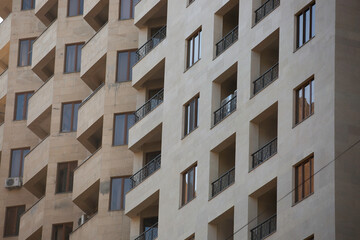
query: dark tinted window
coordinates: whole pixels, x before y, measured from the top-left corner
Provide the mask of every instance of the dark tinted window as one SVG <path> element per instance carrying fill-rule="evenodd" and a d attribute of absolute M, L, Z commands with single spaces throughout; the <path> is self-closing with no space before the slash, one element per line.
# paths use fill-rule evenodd
<path fill-rule="evenodd" d="M 31 65 L 32 55 L 32 47 L 34 40 L 35 39 L 26 39 L 24 40 L 20 40 L 19 43 L 19 51 L 18 66 L 29 66 Z"/>
<path fill-rule="evenodd" d="M 134 115 L 131 113 L 128 113 L 124 114 L 119 114 L 115 115 L 114 124 L 114 134 L 113 145 L 115 146 L 128 144 L 128 132 L 130 128 L 134 123 L 135 119 Z"/>
<path fill-rule="evenodd" d="M 77 166 L 77 162 L 75 161 L 73 162 L 60 163 L 58 164 L 57 175 L 57 183 L 56 192 L 59 193 L 67 192 L 71 192 L 73 188 L 73 175 L 74 171 Z"/>
<path fill-rule="evenodd" d="M 35 7 L 35 0 L 22 0 L 22 10 L 27 10 L 34 9 Z"/>
<path fill-rule="evenodd" d="M 134 51 L 129 51 L 127 52 L 120 52 L 118 53 L 117 70 L 117 76 L 116 81 L 119 82 L 131 81 L 132 79 L 132 68 L 135 63 L 136 59 L 135 57 L 136 55 Z"/>
<path fill-rule="evenodd" d="M 77 129 L 77 123 L 78 111 L 80 104 L 79 102 L 74 102 L 76 103 L 67 103 L 62 105 L 62 117 L 61 132 L 69 132 L 76 131 Z"/>
<path fill-rule="evenodd" d="M 61 223 L 63 224 L 59 224 L 53 225 L 53 227 L 52 240 L 69 240 L 70 238 L 70 234 L 72 231 L 73 227 L 73 223 Z"/>
<path fill-rule="evenodd" d="M 68 0 L 68 16 L 73 16 L 82 15 L 83 13 L 83 9 L 84 1 L 82 0 Z"/>
<path fill-rule="evenodd" d="M 110 205 L 109 209 L 110 211 L 117 210 L 121 210 L 125 208 L 125 196 L 127 192 L 131 189 L 131 180 L 128 178 L 121 177 L 123 178 L 112 178 L 111 181 L 111 188 Z"/>
<path fill-rule="evenodd" d="M 25 156 L 30 152 L 29 148 L 26 148 L 22 149 L 15 149 L 11 151 L 11 162 L 10 173 L 10 177 L 21 177 L 23 176 L 24 160 Z"/>
<path fill-rule="evenodd" d="M 7 237 L 13 236 L 17 236 L 19 232 L 20 218 L 22 214 L 23 214 L 25 210 L 25 206 L 24 205 L 22 206 L 8 207 L 6 208 L 5 221 L 4 236 Z"/>
<path fill-rule="evenodd" d="M 27 119 L 28 102 L 29 98 L 33 95 L 33 92 L 29 92 L 25 93 L 18 93 L 16 94 L 15 107 L 15 113 L 14 120 L 23 120 Z"/>
<path fill-rule="evenodd" d="M 76 72 L 80 72 L 81 68 L 81 49 L 83 45 L 83 43 L 78 43 L 80 44 L 76 44 L 66 45 L 65 67 L 65 72 L 68 73 Z"/>

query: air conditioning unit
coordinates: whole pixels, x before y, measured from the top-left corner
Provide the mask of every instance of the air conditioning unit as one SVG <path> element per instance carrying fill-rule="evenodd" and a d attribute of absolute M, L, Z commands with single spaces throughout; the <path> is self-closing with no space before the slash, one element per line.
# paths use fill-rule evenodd
<path fill-rule="evenodd" d="M 5 188 L 17 188 L 22 186 L 22 178 L 20 177 L 13 177 L 11 178 L 7 178 L 5 181 Z"/>
<path fill-rule="evenodd" d="M 78 226 L 80 226 L 84 224 L 88 219 L 88 215 L 85 214 L 81 215 L 81 216 L 78 220 Z"/>

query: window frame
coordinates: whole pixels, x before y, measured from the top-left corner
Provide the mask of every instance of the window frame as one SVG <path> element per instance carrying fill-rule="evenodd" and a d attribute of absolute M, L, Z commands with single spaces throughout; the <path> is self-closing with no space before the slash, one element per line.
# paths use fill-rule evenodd
<path fill-rule="evenodd" d="M 120 21 L 125 20 L 135 19 L 134 18 L 134 13 L 135 7 L 137 3 L 136 2 L 135 4 L 136 0 L 129 0 L 130 2 L 130 10 L 129 8 L 130 13 L 130 15 L 129 13 L 130 18 L 121 18 L 121 7 L 122 1 L 123 1 L 125 0 L 120 0 L 119 3 L 119 19 Z"/>
<path fill-rule="evenodd" d="M 111 177 L 110 180 L 110 189 L 109 200 L 108 211 L 124 211 L 125 209 L 125 197 L 126 195 L 124 185 L 125 187 L 125 179 L 130 179 L 131 176 L 119 176 L 117 177 Z M 120 209 L 111 209 L 112 195 L 113 179 L 122 179 L 121 183 L 121 187 L 122 191 L 121 190 L 120 205 Z"/>
<path fill-rule="evenodd" d="M 58 226 L 62 226 L 63 235 L 63 239 L 59 239 L 62 240 L 66 240 L 65 232 L 65 228 L 66 226 L 70 226 L 71 224 L 71 228 L 73 232 L 73 222 L 66 222 L 68 223 L 63 223 L 53 224 L 52 227 L 51 239 L 54 240 L 55 240 L 55 228 Z"/>
<path fill-rule="evenodd" d="M 56 185 L 55 188 L 55 194 L 70 193 L 73 191 L 73 185 L 70 186 L 70 177 L 71 173 L 70 168 L 71 170 L 71 165 L 74 164 L 74 168 L 75 170 L 78 165 L 78 161 L 71 161 L 67 162 L 58 162 L 57 165 Z M 67 165 L 66 178 L 66 182 L 65 191 L 61 192 L 62 191 L 58 191 L 58 185 L 60 182 L 59 175 L 60 165 Z"/>
<path fill-rule="evenodd" d="M 295 116 L 294 127 L 298 125 L 304 121 L 312 116 L 315 112 L 315 102 L 313 98 L 315 86 L 314 87 L 315 81 L 314 83 L 315 79 L 314 76 L 312 76 L 309 78 L 294 90 L 295 94 L 295 109 L 294 107 L 295 112 Z M 305 101 L 306 103 L 305 94 L 305 89 L 308 85 L 310 88 L 310 100 L 309 111 L 309 115 L 305 117 Z M 302 109 L 301 116 L 299 116 L 299 107 L 300 105 L 299 100 L 300 100 L 298 96 L 300 91 L 302 92 Z"/>
<path fill-rule="evenodd" d="M 115 80 L 116 83 L 130 82 L 133 80 L 131 79 L 130 78 L 130 74 L 132 70 L 131 61 L 131 53 L 132 53 L 136 54 L 136 50 L 138 49 L 129 49 L 131 50 L 117 51 L 116 69 L 116 73 Z M 127 59 L 127 65 L 128 63 L 127 70 L 127 74 L 126 81 L 118 81 L 119 67 L 119 55 L 122 53 L 126 53 L 128 54 Z"/>
<path fill-rule="evenodd" d="M 31 0 L 31 7 L 28 9 L 24 9 L 24 1 L 26 0 L 22 0 L 21 3 L 21 11 L 24 11 L 31 10 L 35 9 L 35 0 Z"/>
<path fill-rule="evenodd" d="M 77 130 L 77 129 L 75 130 L 73 129 L 74 115 L 75 104 L 82 104 L 81 103 L 81 101 L 74 101 L 72 102 L 65 102 L 61 104 L 61 114 L 60 129 L 60 133 L 67 133 L 76 132 Z M 64 106 L 64 105 L 68 105 L 66 104 L 72 104 L 71 121 L 70 131 L 63 131 L 62 127 L 63 123 Z M 78 110 L 80 109 L 80 105 L 79 106 Z"/>
<path fill-rule="evenodd" d="M 34 91 L 28 91 L 26 92 L 21 92 L 15 93 L 15 100 L 14 109 L 13 120 L 16 121 L 20 121 L 27 120 L 28 104 L 28 100 L 34 93 Z M 16 113 L 17 113 L 18 101 L 17 99 L 18 95 L 25 95 L 24 100 L 24 106 L 22 115 L 22 119 L 17 120 L 16 117 L 17 116 Z M 27 97 L 30 93 L 32 95 L 29 98 Z"/>
<path fill-rule="evenodd" d="M 316 1 L 312 1 L 312 2 L 308 4 L 301 10 L 295 15 L 296 19 L 296 50 L 299 49 L 307 43 L 311 41 L 316 35 L 315 31 L 313 34 L 313 28 L 312 30 L 313 22 L 313 7 L 315 4 L 315 17 L 316 15 Z M 309 9 L 310 12 L 309 21 L 309 40 L 305 42 L 306 30 L 306 13 Z M 299 20 L 300 16 L 303 16 L 302 27 L 303 25 L 302 38 L 302 45 L 300 46 L 299 36 L 300 28 L 300 22 Z"/>
<path fill-rule="evenodd" d="M 113 147 L 120 146 L 124 146 L 128 145 L 128 136 L 129 134 L 127 130 L 128 128 L 128 119 L 129 115 L 133 115 L 135 113 L 133 112 L 126 112 L 122 113 L 115 113 L 113 119 L 113 132 L 112 145 Z M 125 115 L 125 121 L 124 130 L 125 128 L 124 135 L 124 140 L 123 138 L 124 144 L 115 145 L 115 136 L 116 130 L 115 126 L 116 122 L 116 116 L 118 116 L 119 115 Z M 129 130 L 131 128 L 130 126 Z"/>
<path fill-rule="evenodd" d="M 16 226 L 20 227 L 20 223 L 21 217 L 25 212 L 26 210 L 26 206 L 24 205 L 18 205 L 16 206 L 10 206 L 5 208 L 4 228 L 3 235 L 4 238 L 10 237 L 14 237 L 19 235 L 19 229 L 20 228 L 16 229 Z M 17 209 L 16 210 L 16 219 L 17 217 L 20 207 L 21 209 L 23 206 L 23 212 L 18 220 L 17 218 L 15 224 L 15 234 L 13 235 L 9 235 L 5 234 L 8 232 L 6 230 L 8 226 L 7 218 L 8 214 L 8 209 L 13 208 Z"/>
<path fill-rule="evenodd" d="M 30 147 L 22 147 L 24 148 L 19 148 L 11 149 L 10 156 L 9 175 L 8 173 L 9 178 L 14 177 L 23 177 L 21 173 L 24 166 L 24 161 L 26 156 L 31 152 Z M 19 176 L 11 176 L 12 165 L 13 155 L 13 151 L 17 151 L 15 150 L 21 150 L 21 160 L 19 170 Z M 24 155 L 24 151 L 27 150 L 29 151 L 26 155 Z"/>
<path fill-rule="evenodd" d="M 78 73 L 81 72 L 81 63 L 80 61 L 79 71 L 77 71 L 77 61 L 79 56 L 78 55 L 78 48 L 81 44 L 81 50 L 82 48 L 85 44 L 84 42 L 78 42 L 76 43 L 71 43 L 65 44 L 65 48 L 64 63 L 64 74 Z M 67 47 L 70 46 L 75 46 L 75 54 L 74 67 L 74 71 L 71 71 L 67 72 L 66 70 L 67 58 L 68 52 Z"/>
<path fill-rule="evenodd" d="M 67 17 L 74 17 L 83 15 L 83 8 L 82 10 L 82 14 L 80 10 L 81 2 L 82 1 L 84 0 L 77 0 L 78 5 L 77 14 L 75 15 L 69 15 L 70 9 L 70 1 L 72 0 L 67 0 Z M 84 6 L 84 1 L 83 4 Z"/>
<path fill-rule="evenodd" d="M 183 131 L 184 137 L 188 136 L 191 133 L 196 129 L 198 128 L 199 124 L 199 101 L 200 95 L 198 94 L 192 98 L 185 104 L 184 105 L 184 127 Z M 194 124 L 194 128 L 190 130 L 190 127 L 188 130 L 188 115 L 189 113 L 188 108 L 195 99 L 195 109 Z M 190 111 L 191 113 L 191 108 Z"/>
<path fill-rule="evenodd" d="M 294 180 L 295 188 L 293 201 L 294 205 L 295 205 L 309 197 L 314 193 L 314 155 L 313 153 L 307 157 L 303 160 L 298 163 L 294 166 Z M 305 164 L 306 164 L 309 163 L 310 173 L 310 177 L 307 179 L 305 179 Z M 309 181 L 310 189 L 309 188 L 309 192 L 306 196 L 305 191 L 305 186 L 307 181 Z M 299 173 L 301 170 L 301 183 L 299 183 Z M 298 190 L 300 185 L 301 189 L 301 196 L 299 196 Z"/>
<path fill-rule="evenodd" d="M 181 174 L 181 197 L 181 207 L 185 206 L 186 205 L 197 197 L 197 191 L 196 193 L 197 185 L 196 187 L 197 182 L 196 177 L 197 179 L 197 166 L 198 168 L 197 162 L 196 162 L 184 171 Z M 193 171 L 193 187 L 192 191 L 193 197 L 192 199 L 189 199 L 189 197 L 187 193 L 188 188 L 187 187 L 186 180 L 186 176 L 192 169 Z"/>
<path fill-rule="evenodd" d="M 201 60 L 201 49 L 202 31 L 202 27 L 200 27 L 186 39 L 187 44 L 186 55 L 186 69 L 188 69 L 192 67 L 194 65 Z M 195 57 L 195 46 L 194 48 L 195 43 L 195 39 L 198 35 L 199 36 L 198 49 L 198 54 L 197 52 L 198 59 L 196 62 L 194 61 Z M 192 63 L 190 66 L 190 51 L 191 41 L 194 40 L 192 46 L 192 56 L 191 61 L 192 59 Z"/>
<path fill-rule="evenodd" d="M 32 53 L 33 43 L 35 42 L 36 38 L 33 37 L 29 38 L 19 39 L 18 46 L 18 62 L 17 67 L 26 67 L 31 66 L 32 62 Z M 20 65 L 20 56 L 21 42 L 23 41 L 28 41 L 28 46 L 27 61 L 26 65 Z M 31 43 L 32 41 L 32 45 Z"/>

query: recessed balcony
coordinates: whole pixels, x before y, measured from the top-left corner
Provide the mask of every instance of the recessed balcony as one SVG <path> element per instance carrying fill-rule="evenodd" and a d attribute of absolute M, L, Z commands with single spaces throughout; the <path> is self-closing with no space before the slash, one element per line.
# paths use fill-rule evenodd
<path fill-rule="evenodd" d="M 275 9 L 280 5 L 280 0 L 253 0 L 254 14 L 254 21 L 255 25 L 258 23 L 268 15 Z"/>
<path fill-rule="evenodd" d="M 251 240 L 260 240 L 264 239 L 276 231 L 276 214 L 264 221 L 252 229 L 251 230 Z"/>
<path fill-rule="evenodd" d="M 158 45 L 166 38 L 166 26 L 164 26 L 159 30 L 153 35 L 152 35 L 150 39 L 136 51 L 136 60 L 137 62 L 144 58 L 145 56 L 149 54 L 150 50 L 151 51 Z"/>
<path fill-rule="evenodd" d="M 45 198 L 42 198 L 36 202 L 33 206 L 26 210 L 21 217 L 20 226 L 21 231 L 19 233 L 19 239 L 41 239 L 43 225 L 46 220 L 44 216 L 45 214 Z"/>
<path fill-rule="evenodd" d="M 55 53 L 57 39 L 58 21 L 54 21 L 33 43 L 32 64 L 32 70 L 44 81 L 45 81 L 54 75 Z"/>
<path fill-rule="evenodd" d="M 145 180 L 159 169 L 160 169 L 161 165 L 161 154 L 160 154 L 157 156 L 149 162 L 141 169 L 133 175 L 130 177 L 131 183 L 131 188 L 135 188 L 136 186 L 140 184 Z"/>
<path fill-rule="evenodd" d="M 138 2 L 135 6 L 135 14 L 134 23 L 137 27 L 142 28 L 152 19 L 155 18 L 159 18 L 167 15 L 167 0 L 138 0 Z"/>
<path fill-rule="evenodd" d="M 235 239 L 234 236 L 234 207 L 231 207 L 231 208 L 227 210 L 210 222 L 209 221 L 208 236 L 208 240 L 222 240 L 226 239 L 227 240 L 231 240 Z"/>
<path fill-rule="evenodd" d="M 27 125 L 29 129 L 33 131 L 36 135 L 42 139 L 50 134 L 50 128 L 52 108 L 54 81 L 53 77 L 47 81 L 33 94 L 29 100 L 28 107 L 28 112 Z"/>
<path fill-rule="evenodd" d="M 86 22 L 96 31 L 97 31 L 104 25 L 108 22 L 109 14 L 109 0 L 87 0 L 85 1 L 84 2 L 84 11 L 83 15 Z"/>
<path fill-rule="evenodd" d="M 36 0 L 35 3 L 35 14 L 44 25 L 48 26 L 56 19 L 57 19 L 58 4 L 58 0 Z"/>
<path fill-rule="evenodd" d="M 8 72 L 6 69 L 4 72 L 0 74 L 0 99 L 4 98 L 7 94 L 8 78 Z"/>
<path fill-rule="evenodd" d="M 134 239 L 135 240 L 154 240 L 158 238 L 158 223 L 156 223 L 149 227 L 146 227 L 146 230 L 144 232 Z"/>
<path fill-rule="evenodd" d="M 50 144 L 50 137 L 47 137 L 36 146 L 26 155 L 24 163 L 24 170 L 23 183 L 25 188 L 34 195 L 39 198 L 45 195 L 46 185 L 46 181 L 48 162 L 50 158 L 50 152 L 49 154 Z"/>
<path fill-rule="evenodd" d="M 134 116 L 135 114 L 135 124 L 146 116 L 152 111 L 156 108 L 163 102 L 164 90 L 165 89 L 162 89 L 158 92 L 145 103 L 145 104 L 135 111 Z"/>

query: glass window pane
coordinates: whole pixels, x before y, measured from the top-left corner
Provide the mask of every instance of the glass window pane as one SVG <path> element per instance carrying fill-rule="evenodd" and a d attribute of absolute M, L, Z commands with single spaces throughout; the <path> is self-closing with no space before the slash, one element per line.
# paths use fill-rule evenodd
<path fill-rule="evenodd" d="M 201 41 L 202 37 L 202 31 L 200 31 L 199 34 L 199 54 L 198 58 L 201 59 L 201 43 L 202 39 Z"/>
<path fill-rule="evenodd" d="M 61 131 L 64 132 L 70 132 L 71 130 L 71 122 L 72 108 L 72 104 L 64 104 L 63 106 L 62 115 L 63 113 L 62 120 L 62 126 Z"/>
<path fill-rule="evenodd" d="M 58 164 L 57 188 L 57 193 L 67 192 L 65 191 L 67 191 L 66 187 L 67 183 L 67 179 L 68 165 L 67 163 L 60 163 L 62 164 Z"/>
<path fill-rule="evenodd" d="M 25 66 L 29 65 L 28 62 L 29 43 L 28 40 L 20 40 L 19 57 L 19 66 Z"/>
<path fill-rule="evenodd" d="M 67 46 L 66 47 L 66 53 L 65 68 L 65 72 L 75 72 L 75 59 L 76 49 L 76 45 L 69 45 Z"/>
<path fill-rule="evenodd" d="M 131 3 L 130 1 L 132 0 L 121 0 L 120 13 L 120 19 L 129 19 L 131 18 L 130 14 L 132 10 L 130 9 L 131 7 Z"/>
<path fill-rule="evenodd" d="M 313 115 L 314 111 L 314 104 L 315 100 L 314 93 L 314 80 L 312 80 L 311 83 L 311 112 Z"/>
<path fill-rule="evenodd" d="M 304 118 L 308 117 L 310 114 L 310 84 L 309 84 L 305 87 L 305 91 L 304 95 L 305 94 L 304 98 L 305 100 L 304 105 L 305 103 L 304 110 Z"/>
<path fill-rule="evenodd" d="M 28 61 L 29 59 L 28 65 L 31 65 L 32 63 L 32 50 L 33 44 L 35 40 L 33 39 L 34 40 L 29 40 L 30 42 L 30 49 L 28 51 Z"/>
<path fill-rule="evenodd" d="M 116 146 L 120 145 L 124 145 L 125 144 L 124 140 L 125 134 L 125 115 L 123 114 L 118 114 L 120 115 L 115 115 L 115 119 L 114 134 L 114 139 L 113 144 Z"/>
<path fill-rule="evenodd" d="M 117 82 L 124 82 L 129 80 L 128 77 L 128 67 L 129 69 L 128 60 L 128 52 L 119 52 L 118 55 L 118 61 L 117 78 Z"/>
<path fill-rule="evenodd" d="M 189 47 L 188 62 L 188 67 L 192 66 L 193 64 L 193 40 L 192 38 L 189 42 L 189 46 L 187 47 Z"/>
<path fill-rule="evenodd" d="M 188 175 L 188 201 L 192 200 L 194 197 L 193 193 L 194 189 L 194 168 L 193 168 L 189 170 Z"/>
<path fill-rule="evenodd" d="M 120 210 L 121 208 L 121 201 L 122 183 L 122 178 L 113 178 L 111 184 L 111 195 L 110 206 L 110 210 Z"/>
<path fill-rule="evenodd" d="M 297 123 L 301 121 L 303 117 L 303 102 L 302 89 L 301 89 L 297 91 Z"/>
<path fill-rule="evenodd" d="M 297 186 L 298 188 L 297 195 L 297 200 L 301 200 L 302 198 L 302 187 L 303 181 L 302 170 L 302 166 L 298 166 L 300 167 L 297 167 L 297 184 L 298 182 Z"/>
<path fill-rule="evenodd" d="M 80 2 L 79 15 L 82 15 L 83 13 L 84 4 L 84 0 L 79 0 Z"/>
<path fill-rule="evenodd" d="M 298 47 L 301 47 L 303 44 L 303 14 L 299 16 L 298 19 Z"/>
<path fill-rule="evenodd" d="M 17 94 L 16 97 L 16 105 L 15 120 L 23 120 L 24 118 L 24 114 L 23 116 L 24 110 L 25 98 L 25 94 Z"/>
<path fill-rule="evenodd" d="M 309 41 L 310 37 L 310 9 L 306 11 L 305 14 L 306 17 L 305 22 L 305 39 L 304 43 L 305 42 Z"/>
<path fill-rule="evenodd" d="M 311 24 L 312 28 L 311 37 L 314 37 L 315 35 L 315 23 L 316 19 L 315 18 L 316 14 L 316 10 L 315 5 L 316 7 L 315 3 L 312 7 L 312 17 Z"/>
<path fill-rule="evenodd" d="M 10 177 L 20 177 L 21 158 L 22 150 L 12 150 L 11 166 Z"/>
<path fill-rule="evenodd" d="M 83 44 L 79 44 L 81 45 L 77 45 L 77 58 L 76 56 L 77 61 L 76 66 L 76 72 L 80 72 L 81 68 L 81 52 Z"/>
<path fill-rule="evenodd" d="M 68 16 L 77 16 L 79 11 L 78 10 L 79 3 L 78 1 L 80 0 L 69 0 L 68 3 L 69 4 L 68 7 Z"/>
<path fill-rule="evenodd" d="M 310 188 L 311 190 L 310 185 L 310 162 L 306 162 L 304 165 L 304 196 L 308 196 L 310 193 Z"/>
<path fill-rule="evenodd" d="M 197 35 L 194 40 L 194 63 L 198 61 L 199 59 L 199 35 Z"/>
<path fill-rule="evenodd" d="M 77 129 L 78 115 L 78 111 L 80 104 L 81 103 L 75 103 L 74 106 L 74 110 L 73 123 L 73 127 L 72 131 L 76 131 Z"/>
<path fill-rule="evenodd" d="M 16 234 L 16 228 L 14 227 L 16 223 L 16 215 L 17 211 L 16 207 L 8 207 L 6 208 L 5 223 L 4 236 L 11 236 Z"/>
<path fill-rule="evenodd" d="M 32 9 L 32 0 L 23 0 L 22 3 L 22 10 L 27 10 Z"/>
<path fill-rule="evenodd" d="M 196 196 L 197 188 L 197 166 L 195 166 L 195 176 L 194 183 L 195 187 L 194 185 L 195 192 L 195 196 Z"/>

